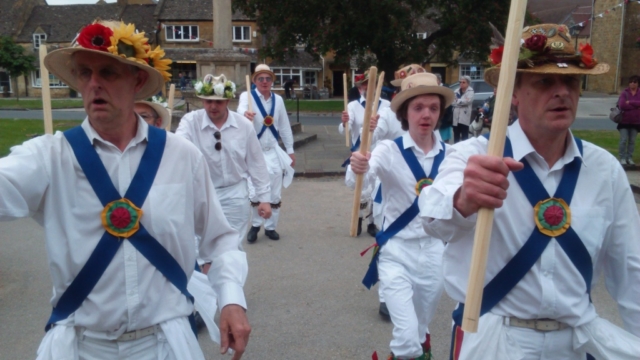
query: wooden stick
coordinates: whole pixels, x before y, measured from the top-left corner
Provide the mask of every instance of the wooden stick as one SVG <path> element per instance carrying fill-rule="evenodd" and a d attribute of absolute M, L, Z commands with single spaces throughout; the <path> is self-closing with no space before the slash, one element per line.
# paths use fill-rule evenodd
<path fill-rule="evenodd" d="M 41 88 L 43 107 L 44 130 L 45 134 L 53 134 L 52 116 L 51 101 L 51 94 L 49 76 L 49 72 L 44 63 L 44 59 L 47 54 L 47 50 L 46 45 L 42 44 L 39 46 L 40 68 Z"/>
<path fill-rule="evenodd" d="M 357 226 L 359 215 L 360 204 L 362 187 L 363 187 L 364 174 L 358 174 L 356 177 L 356 181 L 353 204 L 351 221 L 350 236 L 355 237 L 357 236 Z M 363 129 L 368 129 L 371 115 L 371 110 L 373 107 L 374 91 L 367 91 L 365 111 L 363 121 Z M 366 156 L 368 149 L 363 146 L 365 144 L 369 141 L 369 131 L 363 131 L 361 135 L 361 145 L 359 151 L 362 154 Z M 375 81 L 377 77 L 377 68 L 373 66 L 369 70 L 369 80 L 368 89 L 372 89 L 373 87 L 372 81 Z"/>
<path fill-rule="evenodd" d="M 372 116 L 372 118 L 376 116 L 378 111 L 378 104 L 380 100 L 381 93 L 382 87 L 384 83 L 384 76 L 385 74 L 383 70 L 379 75 L 378 79 L 376 91 L 376 96 L 373 104 L 372 113 L 371 118 Z M 369 143 L 365 146 L 367 146 L 367 150 L 369 150 L 371 146 L 371 141 L 373 137 L 373 132 L 370 132 L 369 138 L 368 139 Z"/>
<path fill-rule="evenodd" d="M 248 108 L 248 112 L 253 112 L 252 108 L 251 91 L 251 87 L 250 76 L 248 75 L 246 75 L 246 80 L 247 94 Z"/>
<path fill-rule="evenodd" d="M 175 88 L 175 84 L 171 84 L 170 87 L 168 99 L 168 109 L 170 117 L 170 120 L 166 127 L 165 131 L 171 131 L 172 121 L 172 115 L 174 107 Z"/>
<path fill-rule="evenodd" d="M 526 0 L 511 0 L 511 4 L 505 42 L 505 47 L 502 60 L 493 120 L 488 148 L 488 155 L 502 157 L 503 153 L 516 71 L 527 2 Z M 478 213 L 468 284 L 463 317 L 462 330 L 469 332 L 477 331 L 483 292 L 487 259 L 493 222 L 494 209 L 481 208 Z"/>
<path fill-rule="evenodd" d="M 344 107 L 344 111 L 348 111 L 348 91 L 347 76 L 346 72 L 344 73 L 343 74 L 343 85 Z M 348 125 L 344 126 L 345 140 L 346 147 L 350 148 L 351 147 L 350 134 L 348 123 L 346 124 Z"/>

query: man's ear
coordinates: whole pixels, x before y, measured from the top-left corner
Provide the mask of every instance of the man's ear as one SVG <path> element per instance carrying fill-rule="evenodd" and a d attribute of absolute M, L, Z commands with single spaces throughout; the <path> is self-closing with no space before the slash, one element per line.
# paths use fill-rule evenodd
<path fill-rule="evenodd" d="M 514 106 L 518 106 L 519 102 L 515 89 L 514 90 L 512 97 L 512 105 Z"/>
<path fill-rule="evenodd" d="M 146 83 L 148 81 L 149 75 L 146 71 L 139 69 L 136 74 L 136 84 L 135 89 L 136 93 L 140 91 Z"/>

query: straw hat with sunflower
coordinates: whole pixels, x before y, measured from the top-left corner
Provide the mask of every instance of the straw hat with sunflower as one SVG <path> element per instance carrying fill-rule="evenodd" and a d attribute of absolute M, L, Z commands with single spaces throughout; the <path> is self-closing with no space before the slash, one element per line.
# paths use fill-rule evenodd
<path fill-rule="evenodd" d="M 125 24 L 121 22 L 99 20 L 83 28 L 73 42 L 71 47 L 54 50 L 46 56 L 44 62 L 47 69 L 74 90 L 79 91 L 73 71 L 72 58 L 75 53 L 82 51 L 108 56 L 126 64 L 134 66 L 150 75 L 142 89 L 136 95 L 136 100 L 144 99 L 158 93 L 166 81 L 170 81 L 171 75 L 169 74 L 171 59 L 164 59 L 165 52 L 159 45 L 152 50 L 149 44 L 144 32 L 136 32 L 134 24 Z"/>

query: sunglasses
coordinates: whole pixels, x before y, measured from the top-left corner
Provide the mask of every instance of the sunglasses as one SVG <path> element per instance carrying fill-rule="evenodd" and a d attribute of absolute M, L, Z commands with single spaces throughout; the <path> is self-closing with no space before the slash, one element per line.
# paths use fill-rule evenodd
<path fill-rule="evenodd" d="M 272 78 L 270 77 L 260 77 L 256 79 L 258 82 L 272 82 Z"/>
<path fill-rule="evenodd" d="M 220 131 L 216 131 L 213 135 L 217 142 L 216 142 L 215 146 L 215 150 L 220 151 L 222 147 L 221 139 L 221 135 Z"/>

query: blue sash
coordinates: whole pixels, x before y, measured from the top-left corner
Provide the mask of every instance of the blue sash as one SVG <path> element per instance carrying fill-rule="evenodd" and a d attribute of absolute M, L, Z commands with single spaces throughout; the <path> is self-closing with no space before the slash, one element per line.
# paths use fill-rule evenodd
<path fill-rule="evenodd" d="M 54 308 L 45 328 L 49 330 L 53 324 L 66 318 L 78 309 L 97 283 L 114 257 L 122 242 L 121 239 L 105 231 L 96 247 L 85 264 L 76 277 L 65 291 Z M 123 198 L 113 184 L 106 169 L 82 127 L 78 126 L 64 132 L 65 137 L 71 146 L 78 162 L 91 186 L 101 203 L 105 206 L 111 202 Z M 162 157 L 166 141 L 166 131 L 149 126 L 148 143 L 142 157 L 138 168 L 124 197 L 140 208 L 144 203 L 156 176 Z M 128 238 L 131 244 L 175 286 L 193 303 L 193 299 L 187 290 L 187 276 L 179 264 L 172 256 L 140 223 L 137 231 Z"/>
<path fill-rule="evenodd" d="M 275 106 L 276 100 L 272 92 L 271 94 L 272 104 L 270 111 L 268 115 L 264 107 L 257 94 L 256 90 L 252 90 L 251 93 L 264 120 L 269 115 L 275 122 L 274 116 Z M 279 138 L 279 133 L 275 127 L 275 123 L 270 126 L 266 126 L 263 119 L 263 125 L 261 131 L 256 135 L 260 139 L 267 128 L 269 128 L 273 135 L 276 140 L 280 139 Z"/>
<path fill-rule="evenodd" d="M 496 276 L 484 287 L 480 315 L 487 313 L 509 293 L 534 265 L 540 257 L 552 238 L 542 233 L 536 227 L 524 245 Z M 570 226 L 565 233 L 554 238 L 565 252 L 582 276 L 586 284 L 587 293 L 590 295 L 593 267 L 590 254 L 575 231 Z M 520 161 L 525 165 L 523 170 L 513 173 L 520 187 L 533 207 L 540 201 L 551 198 L 528 162 L 524 158 Z M 581 159 L 576 157 L 573 161 L 565 166 L 563 176 L 553 197 L 563 200 L 570 205 L 582 164 Z M 465 304 L 461 304 L 453 313 L 454 322 L 460 327 Z M 512 147 L 509 138 L 506 138 L 504 157 L 513 157 Z M 583 153 L 582 143 L 580 139 L 574 138 L 581 154 Z"/>
<path fill-rule="evenodd" d="M 378 232 L 376 236 L 376 249 L 374 249 L 374 254 L 366 274 L 362 282 L 369 290 L 378 280 L 378 270 L 377 266 L 380 249 L 385 245 L 388 240 L 394 236 L 409 224 L 419 213 L 419 209 L 418 202 L 419 196 L 416 196 L 410 207 L 406 210 L 392 223 L 385 229 Z M 445 156 L 445 145 L 441 143 L 442 149 L 435 157 L 429 176 L 428 177 L 411 148 L 404 149 L 402 136 L 394 140 L 404 159 L 418 183 L 426 179 L 434 180 L 437 175 L 439 167 Z"/>

